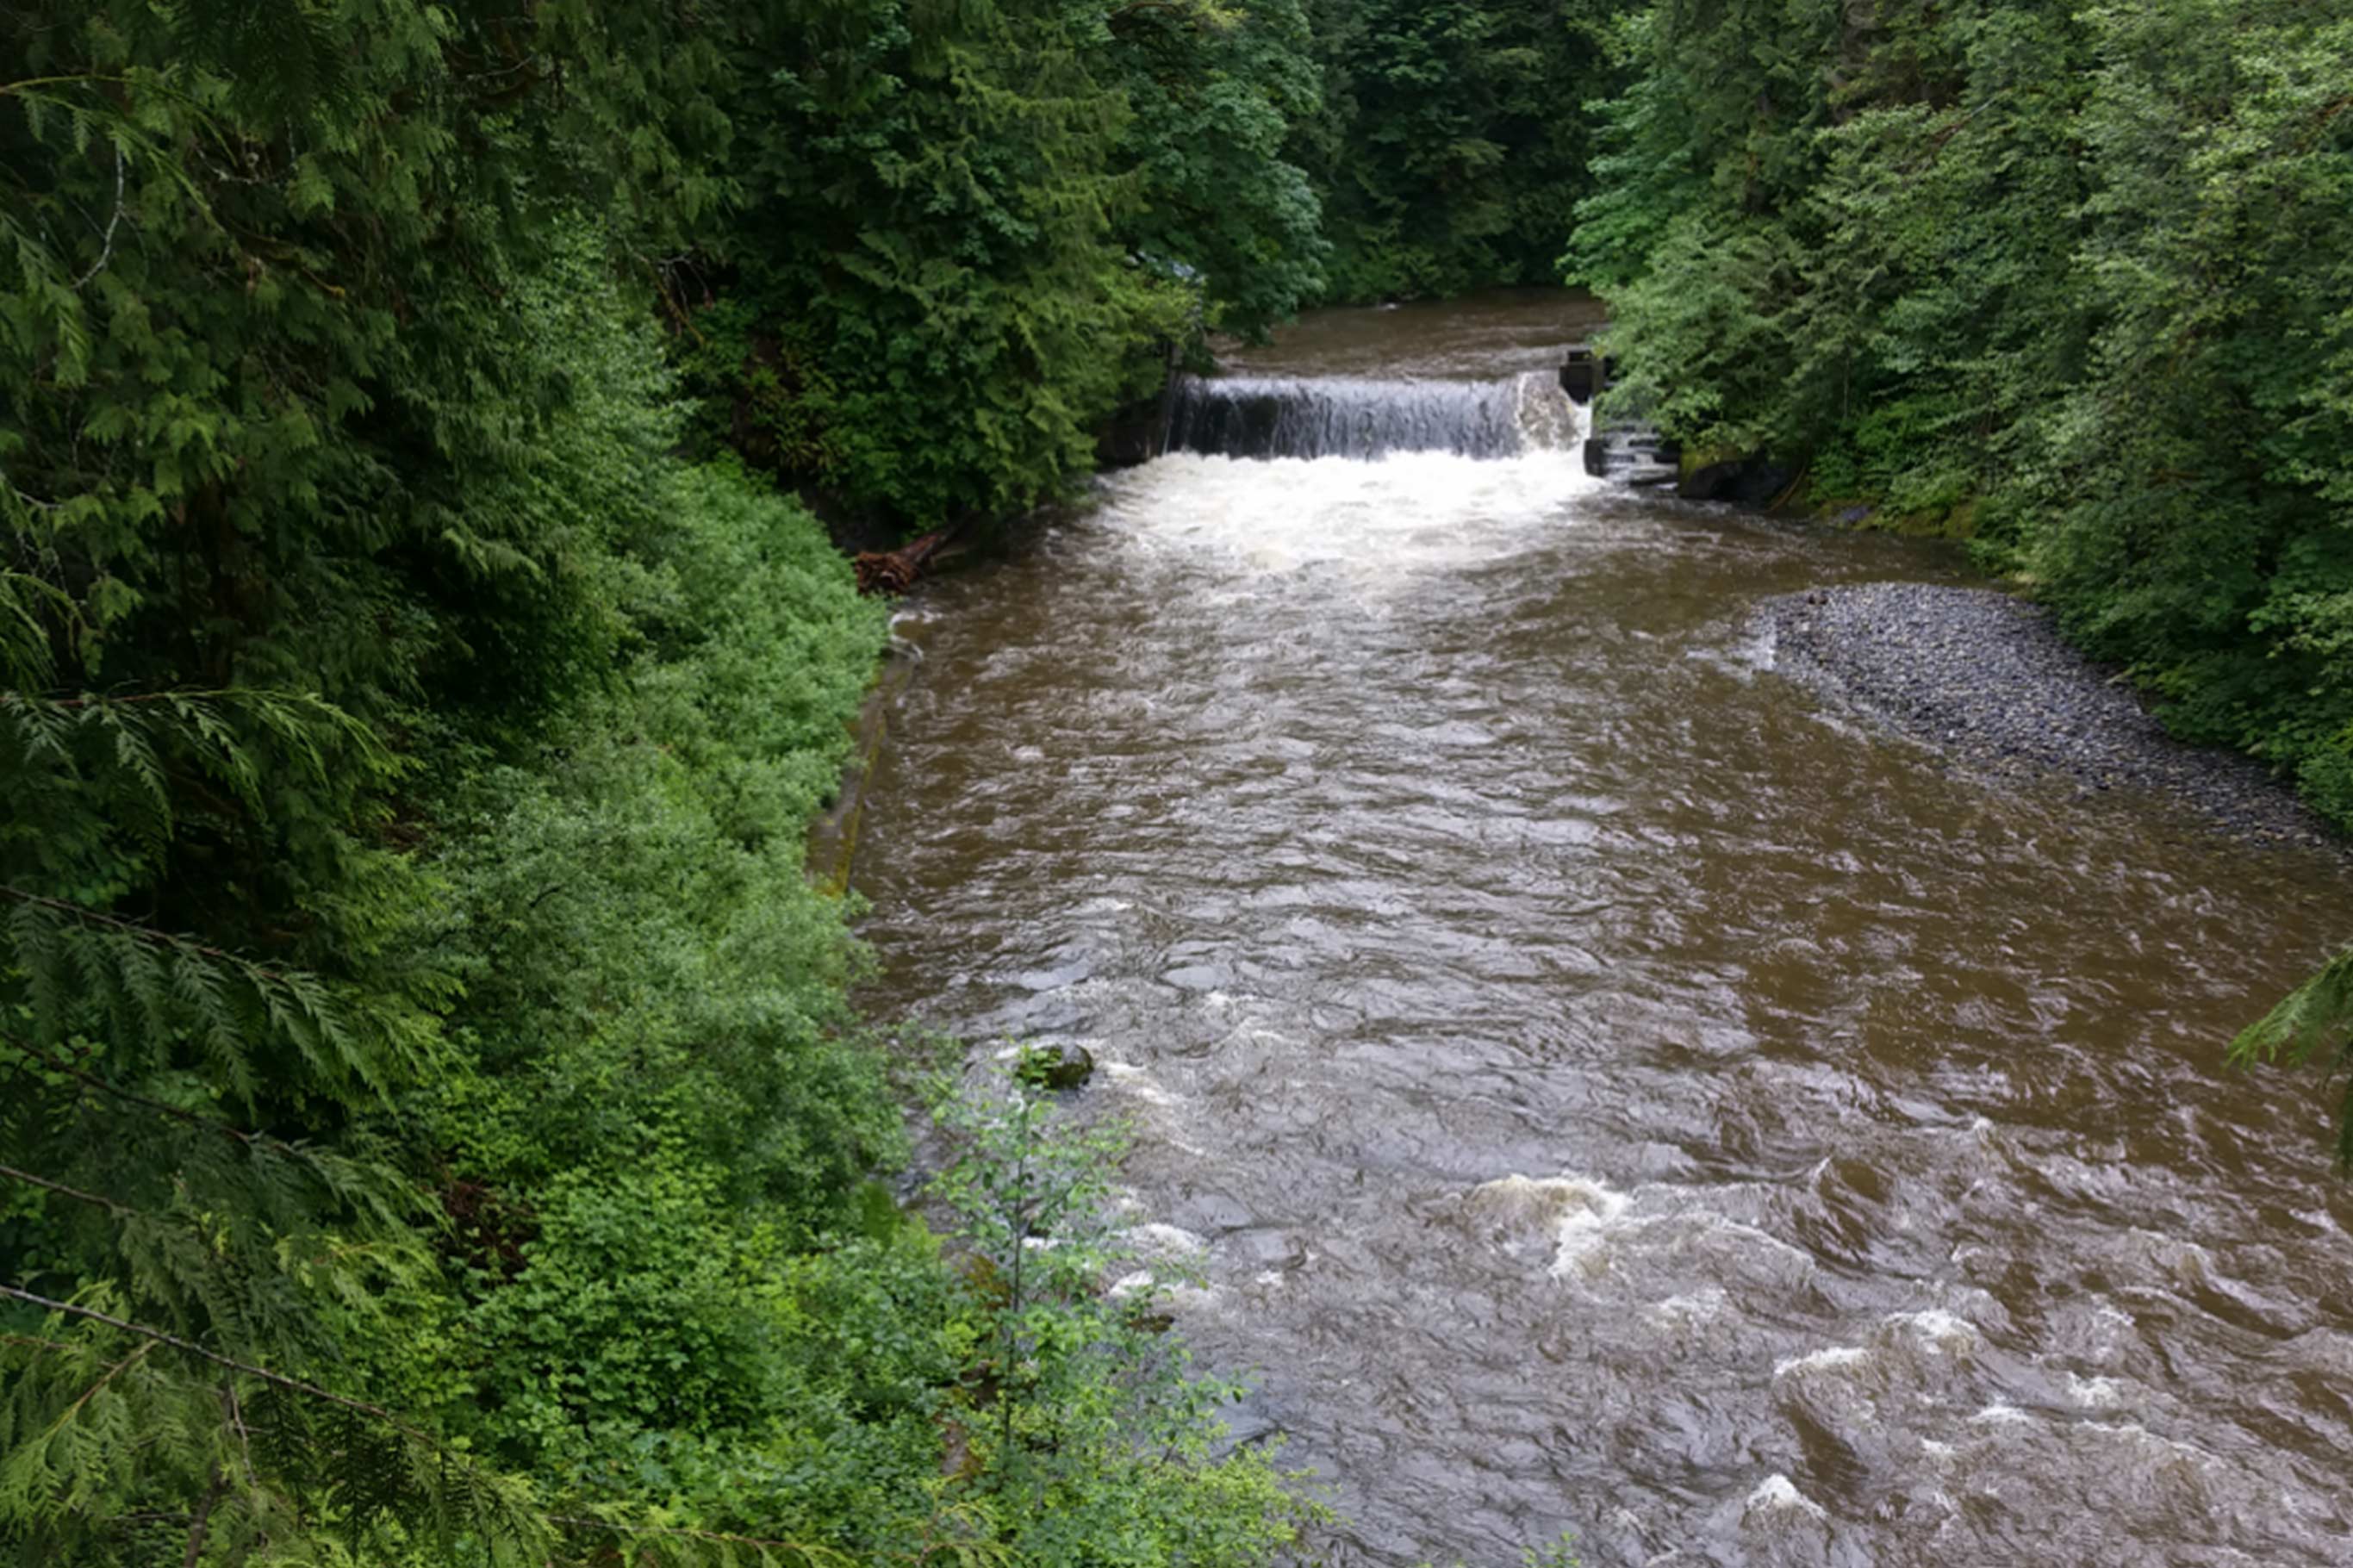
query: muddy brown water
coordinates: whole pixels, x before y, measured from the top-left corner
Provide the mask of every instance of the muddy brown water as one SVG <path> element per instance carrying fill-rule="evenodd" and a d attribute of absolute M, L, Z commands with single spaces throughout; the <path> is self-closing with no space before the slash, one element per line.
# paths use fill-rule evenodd
<path fill-rule="evenodd" d="M 1972 783 L 1777 676 L 1753 604 L 1819 583 L 1959 577 L 1934 549 L 1774 524 L 1588 481 L 1566 445 L 1488 462 L 1435 455 L 1257 462 L 1182 454 L 1107 479 L 1097 505 L 1034 526 L 919 593 L 900 619 L 912 658 L 867 794 L 854 876 L 882 969 L 874 1005 L 967 1035 L 1079 1039 L 1104 1064 L 1082 1103 L 1135 1122 L 1127 1172 L 1141 1239 L 1198 1268 L 1177 1314 L 1205 1363 L 1256 1381 L 1239 1434 L 1281 1433 L 1343 1514 L 1329 1562 L 1509 1563 L 1570 1531 L 1585 1563 L 2146 1564 L 2353 1563 L 2353 1202 L 2329 1168 L 2320 1079 L 2228 1070 L 2222 1043 L 2353 929 L 2353 879 L 2326 856 L 2239 846 L 2158 801 Z M 1595 319 L 1577 300 L 1520 295 L 1461 307 L 1327 313 L 1241 362 L 1254 374 L 1495 378 L 1542 366 Z"/>

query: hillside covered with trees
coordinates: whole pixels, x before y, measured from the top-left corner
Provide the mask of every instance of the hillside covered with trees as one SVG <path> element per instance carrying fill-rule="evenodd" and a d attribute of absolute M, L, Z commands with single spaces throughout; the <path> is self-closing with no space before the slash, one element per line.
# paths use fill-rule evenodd
<path fill-rule="evenodd" d="M 14 6 L 0 23 L 0 510 L 9 542 L 0 589 L 0 1536 L 14 1561 L 46 1563 L 1259 1561 L 1297 1518 L 1264 1458 L 1206 1451 L 1217 1391 L 1090 1290 L 1083 1245 L 1022 1269 L 1028 1235 L 1093 1189 L 1028 1142 L 975 1152 L 920 1222 L 892 1201 L 912 1056 L 884 1054 L 850 1011 L 844 903 L 803 877 L 805 826 L 835 787 L 885 626 L 815 519 L 771 477 L 903 519 L 1010 510 L 1087 467 L 1095 420 L 1157 379 L 1197 315 L 1249 325 L 1290 310 L 1317 282 L 1313 198 L 1273 153 L 1302 95 L 1295 21 L 1046 6 L 196 4 Z"/>
<path fill-rule="evenodd" d="M 1061 498 L 1094 468 L 1100 433 L 1219 332 L 1258 336 L 1305 307 L 1570 279 L 1609 300 L 1620 413 L 1653 420 L 1694 456 L 1767 454 L 1799 475 L 1789 503 L 1961 536 L 2151 694 L 2181 735 L 2248 751 L 2353 826 L 2353 5 L 2170 0 L 2138 5 L 1745 0 L 1406 5 L 1399 0 L 731 0 L 503 6 L 416 0 L 25 0 L 0 24 L 0 1546 L 26 1563 L 1254 1563 L 1289 1551 L 1314 1511 L 1266 1451 L 1216 1442 L 1219 1402 L 1143 1310 L 1099 1295 L 1087 1212 L 1107 1160 L 1017 1088 L 1006 1116 L 944 1110 L 960 1159 L 926 1200 L 906 1204 L 907 1112 L 936 1062 L 857 1016 L 849 901 L 805 876 L 805 832 L 834 793 L 888 626 L 828 533 L 899 537 Z M 2333 1049 L 2352 1010 L 2341 972 L 2258 1045 Z"/>
<path fill-rule="evenodd" d="M 1798 496 L 1827 512 L 1868 505 L 1887 520 L 1971 539 L 1988 565 L 2027 581 L 2084 649 L 2128 668 L 2187 738 L 2247 749 L 2296 780 L 2317 809 L 2353 826 L 2353 122 L 2344 88 L 2353 17 L 2343 6 L 2166 1 L 2151 5 L 1662 5 L 1628 14 L 1615 38 L 1634 79 L 1602 107 L 1600 190 L 1579 206 L 1568 266 L 1612 300 L 1623 405 L 1645 411 L 1700 455 L 1768 452 L 1801 474 Z"/>

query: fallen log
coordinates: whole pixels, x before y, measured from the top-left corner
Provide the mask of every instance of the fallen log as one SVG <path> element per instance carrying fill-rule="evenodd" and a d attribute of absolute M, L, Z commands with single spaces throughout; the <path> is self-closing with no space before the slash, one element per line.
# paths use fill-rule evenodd
<path fill-rule="evenodd" d="M 928 533 L 892 551 L 861 552 L 853 561 L 859 591 L 866 595 L 901 595 L 909 591 L 920 577 L 926 563 L 949 542 L 947 531 Z"/>

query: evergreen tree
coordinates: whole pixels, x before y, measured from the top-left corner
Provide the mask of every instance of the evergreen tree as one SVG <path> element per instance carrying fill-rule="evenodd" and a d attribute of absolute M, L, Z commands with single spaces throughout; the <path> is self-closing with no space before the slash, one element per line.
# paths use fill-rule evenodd
<path fill-rule="evenodd" d="M 0 20 L 0 1552 L 43 1564 L 841 1563 L 848 1554 L 1060 1563 L 1081 1552 L 1004 1501 L 1007 1455 L 944 1466 L 944 1433 L 976 1396 L 975 1351 L 999 1307 L 870 1180 L 901 1146 L 900 1110 L 846 1001 L 856 962 L 840 904 L 803 876 L 802 833 L 833 787 L 884 626 L 810 515 L 729 468 L 686 465 L 677 397 L 647 305 L 745 188 L 732 109 L 806 39 L 765 9 L 556 5 L 528 13 L 369 0 L 18 6 Z M 1024 237 L 1054 233 L 1039 278 L 1089 279 L 1121 178 L 1055 168 L 1033 132 L 1112 148 L 1125 120 L 1055 45 L 976 12 L 936 24 L 922 80 L 955 84 L 905 123 L 997 142 L 937 162 L 912 139 L 894 174 L 938 174 L 867 270 L 893 287 L 1016 257 Z M 1262 1562 L 1293 1534 L 1294 1512 L 1260 1458 L 1211 1458 L 1178 1371 L 1089 1364 L 1105 1428 L 1153 1387 L 1181 1403 L 1169 1447 L 1071 1469 L 1076 1506 L 1131 1520 L 1128 1562 L 1166 1562 L 1219 1531 L 1235 1563 Z M 1063 459 L 1029 417 L 1091 367 L 1066 321 L 997 329 L 1004 481 Z M 826 78 L 823 54 L 789 92 L 812 138 L 866 136 L 874 77 Z M 924 205 L 966 198 L 982 246 Z M 1065 381 L 1020 404 L 1039 365 Z M 841 89 L 823 113 L 792 95 Z"/>
<path fill-rule="evenodd" d="M 1315 98 L 1290 0 L 1243 12 L 1205 3 L 1103 7 L 1059 0 L 994 0 L 948 6 L 894 0 L 840 5 L 786 0 L 742 45 L 732 115 L 744 132 L 741 210 L 702 270 L 681 268 L 680 324 L 688 363 L 717 416 L 715 434 L 759 465 L 848 508 L 917 527 L 1018 511 L 1092 468 L 1098 427 L 1122 406 L 1157 394 L 1175 351 L 1214 324 L 1260 332 L 1317 286 L 1316 208 L 1300 174 L 1273 156 L 1288 122 Z"/>
<path fill-rule="evenodd" d="M 2353 19 L 2343 5 L 2225 6 L 2197 0 L 2083 11 L 2046 3 L 1706 5 L 1671 0 L 1627 28 L 1620 43 L 1641 75 L 1608 111 L 1607 189 L 1580 206 L 1572 269 L 1610 291 L 1624 406 L 1645 408 L 1699 460 L 1766 449 L 1803 468 L 1821 505 L 1876 504 L 1905 522 L 1976 538 L 1988 559 L 2034 582 L 2083 647 L 2128 668 L 2184 736 L 2244 747 L 2297 779 L 2324 813 L 2353 824 L 2353 697 L 2345 617 L 2353 569 L 2345 547 L 2348 342 L 2353 342 L 2353 276 L 2344 260 L 2353 140 L 2334 80 Z"/>
<path fill-rule="evenodd" d="M 1579 205 L 1571 269 L 1609 292 L 1624 376 L 1612 399 L 1656 418 L 1697 462 L 1765 449 L 1802 468 L 1818 506 L 1875 505 L 1902 524 L 1960 535 L 2046 600 L 2080 647 L 2123 667 L 2185 738 L 2242 748 L 2270 763 L 2337 826 L 2353 826 L 2353 123 L 2341 81 L 2353 26 L 2348 5 L 2182 0 L 2084 8 L 2025 0 L 1837 5 L 1825 0 L 1661 0 L 1619 36 L 1636 79 L 1606 110 L 1601 191 Z M 2344 964 L 2339 962 L 2240 1039 L 2239 1060 L 2329 1052 L 2343 1037 Z"/>
<path fill-rule="evenodd" d="M 1615 85 L 1614 63 L 1603 42 L 1612 20 L 1630 8 L 1624 0 L 1415 4 L 1400 0 L 1314 0 L 1309 16 L 1326 88 L 1324 112 L 1303 123 L 1293 144 L 1323 198 L 1334 249 L 1329 296 L 1341 301 L 1458 293 L 1485 285 L 1556 283 L 1561 239 L 1576 199 L 1588 192 L 1592 119 L 1585 104 Z"/>

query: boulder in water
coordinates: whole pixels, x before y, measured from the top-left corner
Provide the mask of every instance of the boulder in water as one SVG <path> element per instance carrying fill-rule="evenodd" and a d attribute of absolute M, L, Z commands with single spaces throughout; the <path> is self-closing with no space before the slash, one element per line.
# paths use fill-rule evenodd
<path fill-rule="evenodd" d="M 1065 1042 L 1058 1044 L 1031 1046 L 1022 1049 L 1016 1071 L 1022 1082 L 1048 1090 L 1066 1090 L 1080 1088 L 1091 1079 L 1095 1064 L 1090 1052 L 1074 1043 Z"/>
<path fill-rule="evenodd" d="M 1696 466 L 1682 476 L 1676 489 L 1683 499 L 1702 501 L 1721 501 L 1751 508 L 1768 507 L 1794 483 L 1798 476 L 1792 470 L 1757 456 Z"/>

